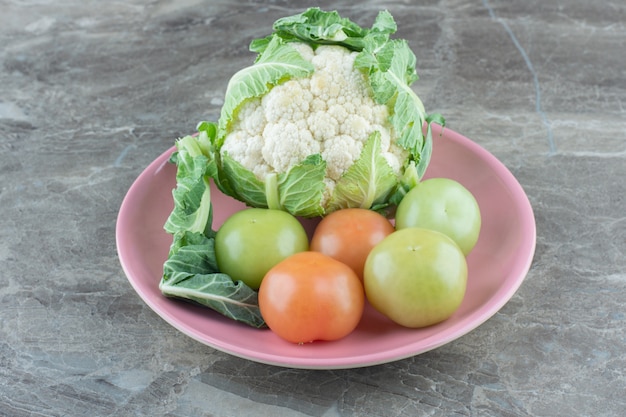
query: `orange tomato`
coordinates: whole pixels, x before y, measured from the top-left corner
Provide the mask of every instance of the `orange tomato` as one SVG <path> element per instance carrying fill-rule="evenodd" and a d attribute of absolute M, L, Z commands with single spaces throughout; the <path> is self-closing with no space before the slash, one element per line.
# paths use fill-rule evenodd
<path fill-rule="evenodd" d="M 320 340 L 330 341 L 340 339 L 352 332 L 360 321 L 364 308 L 365 298 L 363 286 L 356 274 L 346 265 L 323 254 L 316 252 L 301 252 L 289 257 L 270 269 L 263 279 L 257 295 L 261 314 L 269 328 L 285 340 L 295 343 L 304 343 Z"/>
<path fill-rule="evenodd" d="M 380 214 L 370 210 L 357 208 L 349 208 L 333 212 L 321 220 L 314 232 L 310 246 L 310 250 L 323 253 L 351 267 L 362 281 L 365 262 L 368 255 L 374 246 L 395 230 L 389 220 Z"/>

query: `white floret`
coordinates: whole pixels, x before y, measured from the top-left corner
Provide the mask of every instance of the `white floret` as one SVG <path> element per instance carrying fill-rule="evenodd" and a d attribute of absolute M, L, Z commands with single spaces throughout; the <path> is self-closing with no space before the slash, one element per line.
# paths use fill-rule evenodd
<path fill-rule="evenodd" d="M 304 119 L 308 114 L 310 110 L 310 104 L 312 100 L 312 95 L 308 86 L 308 80 L 288 80 L 288 81 L 275 87 L 261 99 L 262 112 L 265 116 L 266 121 L 270 123 L 278 123 L 282 120 L 288 121 L 292 121 Z"/>
<path fill-rule="evenodd" d="M 257 177 L 264 178 L 271 170 L 270 166 L 265 162 L 262 153 L 263 146 L 265 142 L 261 135 L 251 135 L 244 131 L 240 130 L 235 132 L 229 136 L 229 140 L 224 143 L 221 152 L 226 153 L 245 167 L 254 172 Z"/>
<path fill-rule="evenodd" d="M 303 58 L 310 62 L 312 61 L 315 55 L 315 51 L 308 44 L 304 43 L 299 43 L 295 42 L 291 44 L 291 46 L 298 51 Z"/>
<path fill-rule="evenodd" d="M 326 141 L 322 154 L 322 158 L 327 162 L 327 176 L 336 182 L 341 176 L 355 161 L 360 155 L 363 145 L 361 141 L 355 140 L 352 136 L 346 135 L 340 135 Z"/>
<path fill-rule="evenodd" d="M 349 114 L 345 119 L 344 123 L 341 124 L 340 133 L 352 137 L 355 141 L 365 142 L 369 136 L 372 132 L 371 125 L 366 119 L 359 115 L 353 114 Z"/>
<path fill-rule="evenodd" d="M 300 123 L 288 122 L 279 124 L 273 123 L 268 124 L 263 132 L 264 144 L 262 148 L 262 155 L 265 162 L 272 168 L 274 172 L 285 172 L 293 166 L 301 162 L 309 155 L 320 153 L 321 148 L 319 142 L 314 139 L 312 134 L 308 129 L 304 120 Z"/>
<path fill-rule="evenodd" d="M 389 111 L 386 106 L 377 104 L 370 96 L 369 88 L 363 75 L 353 67 L 357 53 L 338 46 L 320 46 L 315 50 L 306 44 L 292 43 L 293 47 L 316 68 L 310 78 L 292 79 L 273 87 L 263 98 L 250 100 L 241 107 L 221 150 L 250 170 L 262 180 L 271 172 L 284 172 L 310 155 L 319 153 L 326 162 L 327 176 L 324 197 L 328 200 L 336 182 L 358 158 L 365 142 L 373 132 L 379 131 L 381 135 L 382 153 L 394 170 L 399 173 L 408 153 L 394 144 L 395 134 L 389 122 Z"/>
<path fill-rule="evenodd" d="M 395 145 L 391 145 L 388 152 L 383 152 L 383 155 L 390 166 L 394 172 L 399 172 L 403 166 L 404 162 L 408 156 L 408 151 L 400 147 Z"/>
<path fill-rule="evenodd" d="M 324 187 L 322 199 L 322 205 L 326 205 L 326 204 L 331 198 L 333 193 L 336 186 L 336 181 L 328 177 L 324 179 Z"/>
<path fill-rule="evenodd" d="M 337 119 L 328 112 L 324 111 L 316 111 L 311 113 L 307 119 L 308 126 L 314 138 L 318 141 L 322 142 L 336 137 L 339 131 L 340 127 Z"/>
<path fill-rule="evenodd" d="M 340 123 L 340 124 L 344 122 L 347 118 L 349 114 L 344 106 L 338 104 L 332 103 L 333 104 L 328 104 L 328 113 Z"/>
<path fill-rule="evenodd" d="M 384 125 L 388 123 L 389 115 L 389 111 L 387 107 L 383 105 L 378 105 L 374 106 L 371 106 L 372 112 L 372 118 L 373 122 L 377 124 Z"/>
<path fill-rule="evenodd" d="M 235 127 L 233 128 L 233 132 L 239 131 L 243 131 L 252 136 L 258 135 L 261 130 L 263 129 L 266 122 L 263 110 L 260 105 L 261 99 L 255 98 L 244 103 L 241 107 Z"/>

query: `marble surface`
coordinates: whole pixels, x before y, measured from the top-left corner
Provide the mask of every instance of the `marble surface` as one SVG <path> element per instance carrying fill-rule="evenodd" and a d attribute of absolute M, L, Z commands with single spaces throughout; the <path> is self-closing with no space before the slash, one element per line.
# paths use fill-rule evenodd
<path fill-rule="evenodd" d="M 500 159 L 521 182 L 535 210 L 538 248 L 524 284 L 502 310 L 474 331 L 434 351 L 393 363 L 357 369 L 320 371 L 285 369 L 243 360 L 212 349 L 178 332 L 147 307 L 132 289 L 119 264 L 115 243 L 115 225 L 120 203 L 137 175 L 180 136 L 193 131 L 198 121 L 217 117 L 230 74 L 251 62 L 249 39 L 265 35 L 276 18 L 301 11 L 314 3 L 278 1 L 141 0 L 105 2 L 69 0 L 0 0 L 0 416 L 9 416 L 413 416 L 619 416 L 626 407 L 626 198 L 626 4 L 621 0 L 533 0 L 522 2 L 491 0 L 361 1 L 355 6 L 343 1 L 315 3 L 369 26 L 379 9 L 388 8 L 399 22 L 399 36 L 407 38 L 418 57 L 419 80 L 414 87 L 429 109 L 446 115 L 449 127 L 473 139 Z"/>

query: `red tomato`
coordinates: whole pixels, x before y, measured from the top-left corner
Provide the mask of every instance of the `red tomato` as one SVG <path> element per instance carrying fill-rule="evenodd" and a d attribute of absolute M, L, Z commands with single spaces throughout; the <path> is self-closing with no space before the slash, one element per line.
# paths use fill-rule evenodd
<path fill-rule="evenodd" d="M 310 250 L 320 252 L 340 261 L 351 267 L 362 281 L 364 266 L 368 255 L 374 246 L 395 230 L 389 220 L 380 214 L 370 210 L 357 208 L 349 208 L 333 212 L 321 220 L 314 232 L 310 246 Z"/>
<path fill-rule="evenodd" d="M 362 284 L 354 272 L 344 264 L 318 252 L 302 252 L 291 256 L 274 266 L 263 278 L 258 295 L 260 312 L 269 328 L 285 340 L 295 343 L 304 343 L 319 340 L 337 340 L 351 333 L 359 323 L 364 309 L 365 296 Z"/>

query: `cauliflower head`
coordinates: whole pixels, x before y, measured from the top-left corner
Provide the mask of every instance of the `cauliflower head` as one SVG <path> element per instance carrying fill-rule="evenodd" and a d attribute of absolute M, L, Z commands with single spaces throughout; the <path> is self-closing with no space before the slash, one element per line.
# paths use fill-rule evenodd
<path fill-rule="evenodd" d="M 259 180 L 264 181 L 268 174 L 287 172 L 310 155 L 319 154 L 326 163 L 327 177 L 325 181 L 323 204 L 329 200 L 337 182 L 348 168 L 358 159 L 366 142 L 374 132 L 379 132 L 381 139 L 381 153 L 395 174 L 399 175 L 409 152 L 396 144 L 396 137 L 393 127 L 389 122 L 389 111 L 386 105 L 376 103 L 363 73 L 353 66 L 358 53 L 338 45 L 324 45 L 315 49 L 304 43 L 292 43 L 293 47 L 315 67 L 310 77 L 292 79 L 273 87 L 265 96 L 252 98 L 243 104 L 224 140 L 220 152 L 229 156 L 255 174 Z"/>
<path fill-rule="evenodd" d="M 397 27 L 389 12 L 380 12 L 371 29 L 364 29 L 334 12 L 324 12 L 316 7 L 301 14 L 280 19 L 274 25 L 274 31 L 269 37 L 252 41 L 251 50 L 258 53 L 255 63 L 237 72 L 229 81 L 218 125 L 203 123 L 200 131 L 210 142 L 215 182 L 222 191 L 254 207 L 278 208 L 305 217 L 324 215 L 341 208 L 358 207 L 381 210 L 394 205 L 419 181 L 429 162 L 432 144 L 430 121 L 444 122 L 439 116 L 428 116 L 421 101 L 409 86 L 416 80 L 415 57 L 404 40 L 390 40 Z"/>

